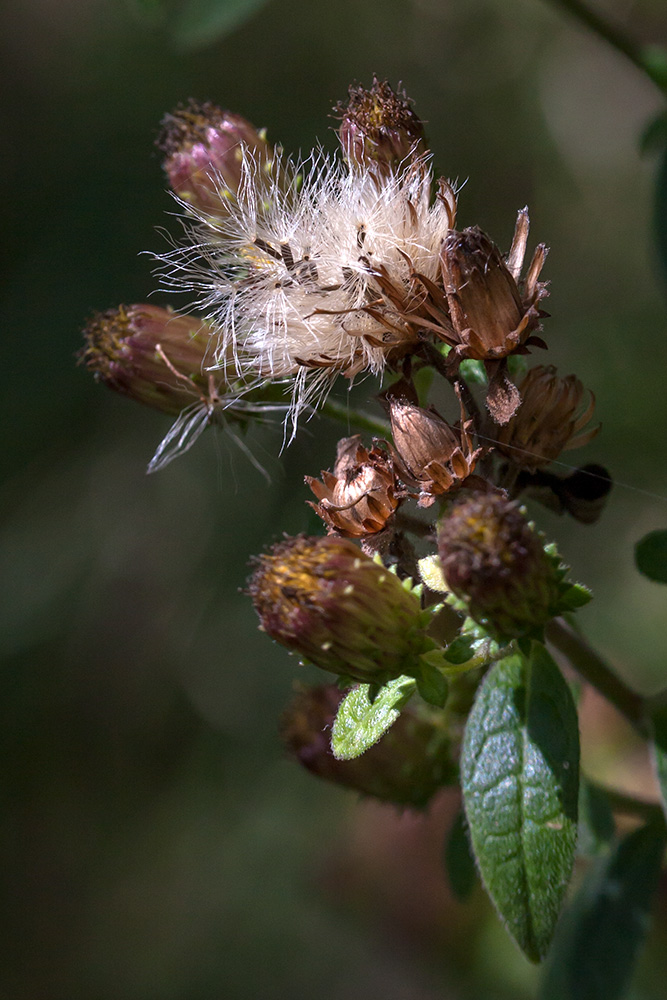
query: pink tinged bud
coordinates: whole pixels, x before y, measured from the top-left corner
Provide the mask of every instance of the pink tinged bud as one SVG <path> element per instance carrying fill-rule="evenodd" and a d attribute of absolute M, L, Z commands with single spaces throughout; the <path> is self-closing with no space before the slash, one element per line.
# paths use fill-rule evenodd
<path fill-rule="evenodd" d="M 406 95 L 394 92 L 387 81 L 380 82 L 376 78 L 369 90 L 359 87 L 350 87 L 348 104 L 340 103 L 334 110 L 342 119 L 339 128 L 339 135 L 344 153 L 351 165 L 364 168 L 374 168 L 384 173 L 395 169 L 407 160 L 416 158 L 427 153 L 422 123 L 411 107 Z"/>
<path fill-rule="evenodd" d="M 222 388 L 220 377 L 214 378 L 204 370 L 209 356 L 211 332 L 203 320 L 193 316 L 183 316 L 157 306 L 141 304 L 117 308 L 94 316 L 84 331 L 86 343 L 79 357 L 95 377 L 116 391 L 163 412 L 176 415 L 204 395 L 210 396 Z M 227 365 L 227 378 L 231 371 Z"/>
<path fill-rule="evenodd" d="M 438 552 L 445 582 L 452 592 L 465 603 L 469 614 L 492 634 L 505 638 L 521 637 L 532 634 L 558 613 L 558 606 L 563 587 L 563 574 L 544 550 L 542 539 L 526 520 L 517 504 L 509 501 L 499 494 L 486 493 L 473 496 L 456 504 L 440 521 L 438 536 Z"/>
<path fill-rule="evenodd" d="M 186 106 L 180 106 L 171 114 L 166 115 L 162 122 L 162 131 L 156 145 L 166 154 L 163 164 L 172 190 L 198 213 L 216 216 L 224 215 L 228 212 L 227 204 L 237 193 L 241 181 L 243 156 L 250 156 L 259 170 L 270 174 L 274 161 L 274 153 L 264 134 L 239 115 L 221 109 L 209 102 L 202 104 L 192 101 Z"/>
<path fill-rule="evenodd" d="M 301 689 L 285 711 L 282 721 L 281 734 L 288 753 L 313 774 L 377 799 L 408 807 L 423 808 L 440 787 L 457 781 L 457 748 L 448 737 L 440 712 L 437 724 L 430 710 L 424 706 L 408 705 L 381 740 L 356 759 L 341 761 L 334 758 L 330 745 L 331 727 L 344 694 L 335 684 Z"/>
<path fill-rule="evenodd" d="M 430 646 L 421 629 L 422 615 L 418 596 L 404 587 L 397 577 L 358 549 L 351 541 L 333 536 L 325 537 L 298 536 L 279 543 L 257 560 L 257 567 L 249 583 L 249 590 L 264 631 L 299 656 L 332 673 L 366 683 L 382 684 L 395 677 L 413 672 L 418 665 L 418 656 Z"/>

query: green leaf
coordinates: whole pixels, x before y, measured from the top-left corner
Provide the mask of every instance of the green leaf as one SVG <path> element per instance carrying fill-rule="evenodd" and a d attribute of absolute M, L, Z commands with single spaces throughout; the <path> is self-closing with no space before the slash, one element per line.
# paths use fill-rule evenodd
<path fill-rule="evenodd" d="M 665 843 L 664 832 L 655 826 L 646 826 L 630 833 L 608 857 L 599 859 L 587 873 L 571 905 L 564 914 L 556 935 L 539 996 L 542 1000 L 621 1000 L 627 989 L 640 946 L 647 932 L 651 902 L 660 872 Z"/>
<path fill-rule="evenodd" d="M 488 377 L 483 362 L 477 360 L 467 359 L 460 362 L 460 371 L 463 378 L 469 385 L 480 386 L 488 386 Z"/>
<path fill-rule="evenodd" d="M 651 755 L 654 769 L 660 790 L 662 807 L 667 819 L 667 707 L 660 707 L 652 713 L 650 724 L 652 733 L 651 750 Z"/>
<path fill-rule="evenodd" d="M 214 42 L 231 31 L 246 20 L 268 1 L 266 0 L 188 0 L 181 7 L 179 13 L 173 22 L 172 33 L 175 40 L 182 48 L 193 49 L 203 47 Z"/>
<path fill-rule="evenodd" d="M 477 882 L 477 874 L 469 840 L 464 812 L 460 810 L 454 820 L 447 837 L 445 844 L 444 860 L 449 883 L 453 896 L 461 902 L 467 901 Z"/>
<path fill-rule="evenodd" d="M 643 575 L 656 582 L 667 583 L 667 530 L 657 530 L 645 535 L 635 546 L 635 557 L 637 568 Z"/>
<path fill-rule="evenodd" d="M 667 282 L 667 146 L 659 157 L 656 181 L 654 208 L 654 234 L 663 281 Z"/>
<path fill-rule="evenodd" d="M 420 696 L 428 703 L 442 709 L 447 701 L 449 687 L 446 679 L 436 664 L 442 661 L 443 655 L 441 651 L 436 650 L 421 654 L 419 664 L 414 675 Z"/>
<path fill-rule="evenodd" d="M 608 852 L 615 833 L 613 814 L 607 797 L 604 791 L 587 780 L 582 778 L 580 785 L 579 798 L 579 832 L 577 844 L 577 853 L 582 856 L 592 858 Z"/>
<path fill-rule="evenodd" d="M 332 728 L 331 746 L 334 756 L 339 760 L 351 760 L 361 755 L 378 741 L 398 718 L 401 710 L 415 691 L 416 683 L 413 678 L 404 676 L 394 679 L 381 689 L 372 702 L 369 698 L 369 685 L 358 685 L 342 701 Z"/>
<path fill-rule="evenodd" d="M 562 614 L 569 611 L 573 611 L 588 604 L 592 598 L 592 592 L 582 584 L 572 584 L 559 596 L 558 603 L 558 613 Z"/>
<path fill-rule="evenodd" d="M 533 641 L 529 657 L 517 652 L 498 661 L 482 683 L 466 726 L 461 759 L 462 789 L 472 843 L 482 879 L 505 925 L 530 960 L 539 962 L 548 950 L 573 865 L 576 844 L 579 755 L 577 713 L 568 687 L 544 646 Z"/>

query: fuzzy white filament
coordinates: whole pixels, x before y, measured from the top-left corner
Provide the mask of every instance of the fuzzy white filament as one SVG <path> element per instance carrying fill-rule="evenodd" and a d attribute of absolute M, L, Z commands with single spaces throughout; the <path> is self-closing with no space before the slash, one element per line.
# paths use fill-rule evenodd
<path fill-rule="evenodd" d="M 428 157 L 413 159 L 386 176 L 347 167 L 337 160 L 317 152 L 301 163 L 277 159 L 269 177 L 247 150 L 243 154 L 241 183 L 235 198 L 217 176 L 222 209 L 218 217 L 190 213 L 185 225 L 188 242 L 159 257 L 165 287 L 196 294 L 191 307 L 202 313 L 214 329 L 213 366 L 223 368 L 231 355 L 240 374 L 248 379 L 290 379 L 293 387 L 292 422 L 294 428 L 298 414 L 324 397 L 339 372 L 350 378 L 364 371 L 380 376 L 391 356 L 400 357 L 402 348 L 418 340 L 418 328 L 409 320 L 427 294 L 420 276 L 435 284 L 439 279 L 439 252 L 442 239 L 451 224 L 451 209 L 439 198 L 432 200 L 432 175 Z"/>

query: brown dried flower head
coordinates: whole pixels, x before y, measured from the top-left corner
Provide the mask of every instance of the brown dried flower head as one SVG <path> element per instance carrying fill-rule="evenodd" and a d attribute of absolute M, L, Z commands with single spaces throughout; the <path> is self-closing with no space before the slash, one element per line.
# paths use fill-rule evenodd
<path fill-rule="evenodd" d="M 373 447 L 370 451 L 363 446 L 359 434 L 339 440 L 333 472 L 322 471 L 322 482 L 308 475 L 305 480 L 319 502 L 309 504 L 323 520 L 330 531 L 347 538 L 361 538 L 383 531 L 400 501 L 396 493 L 395 476 L 391 459 L 387 452 L 379 447 Z"/>
<path fill-rule="evenodd" d="M 422 122 L 414 112 L 405 93 L 396 93 L 386 81 L 381 82 L 375 77 L 370 89 L 351 86 L 347 105 L 342 102 L 337 105 L 333 112 L 342 116 L 339 134 L 344 153 L 351 165 L 376 169 L 381 172 L 394 169 L 409 158 L 416 158 L 427 152 Z"/>
<path fill-rule="evenodd" d="M 252 157 L 261 172 L 270 172 L 274 162 L 274 151 L 266 139 L 264 130 L 259 131 L 241 115 L 222 110 L 211 102 L 199 103 L 191 100 L 187 105 L 178 107 L 163 119 L 157 145 L 166 154 L 163 166 L 173 191 L 202 215 L 226 215 L 228 202 L 237 193 L 241 180 L 244 151 Z"/>
<path fill-rule="evenodd" d="M 441 250 L 441 265 L 444 285 L 453 332 L 442 336 L 454 346 L 450 359 L 452 367 L 462 359 L 472 359 L 485 362 L 490 381 L 487 397 L 487 406 L 494 420 L 500 424 L 506 423 L 517 409 L 521 397 L 506 373 L 504 359 L 514 353 L 528 353 L 529 346 L 547 347 L 542 339 L 533 335 L 544 315 L 538 304 L 548 294 L 545 283 L 538 281 L 548 250 L 542 243 L 536 249 L 524 281 L 520 281 L 529 230 L 528 209 L 519 211 L 511 249 L 506 260 L 486 234 L 477 227 L 448 232 Z"/>
<path fill-rule="evenodd" d="M 461 419 L 457 427 L 452 427 L 431 407 L 424 409 L 402 398 L 389 397 L 388 401 L 396 458 L 396 469 L 408 486 L 419 489 L 418 506 L 427 507 L 434 503 L 436 496 L 449 492 L 465 484 L 472 473 L 482 448 L 474 449 L 470 433 L 472 421 L 468 420 L 461 403 Z"/>
<path fill-rule="evenodd" d="M 500 429 L 497 439 L 497 449 L 516 466 L 531 472 L 549 465 L 564 451 L 580 447 L 590 442 L 600 430 L 600 425 L 585 430 L 593 415 L 596 399 L 591 391 L 586 405 L 584 385 L 573 375 L 559 377 L 554 366 L 537 366 L 528 372 L 519 387 L 522 400 L 520 407 L 507 425 Z"/>

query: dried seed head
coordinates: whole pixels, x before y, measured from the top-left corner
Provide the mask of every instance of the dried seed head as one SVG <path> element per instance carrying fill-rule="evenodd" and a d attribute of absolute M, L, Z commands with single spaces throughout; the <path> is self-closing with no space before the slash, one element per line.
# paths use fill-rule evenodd
<path fill-rule="evenodd" d="M 546 256 L 546 248 L 541 244 L 536 250 L 524 282 L 519 283 L 528 233 L 528 214 L 526 208 L 519 213 L 512 246 L 506 263 L 495 244 L 477 226 L 460 231 L 450 230 L 443 243 L 440 259 L 443 279 L 453 330 L 454 357 L 480 360 L 488 363 L 490 379 L 487 405 L 496 422 L 503 424 L 513 415 L 520 401 L 519 393 L 507 377 L 504 366 L 498 363 L 514 352 L 526 353 L 529 345 L 546 346 L 540 338 L 530 335 L 539 328 L 542 315 L 538 302 L 547 295 L 545 284 L 537 281 Z"/>
<path fill-rule="evenodd" d="M 207 216 L 225 216 L 229 209 L 229 200 L 235 196 L 241 182 L 244 150 L 249 154 L 260 171 L 270 173 L 274 159 L 273 149 L 267 141 L 263 130 L 259 131 L 240 115 L 222 110 L 210 102 L 201 104 L 191 101 L 163 118 L 157 145 L 165 153 L 164 168 L 172 190 L 198 213 Z"/>
<path fill-rule="evenodd" d="M 318 500 L 317 504 L 309 502 L 331 531 L 348 538 L 361 538 L 383 531 L 400 501 L 396 494 L 396 485 L 392 462 L 387 452 L 377 446 L 369 450 L 363 446 L 359 435 L 339 440 L 333 473 L 322 471 L 322 481 L 307 476 L 305 480 Z"/>
<path fill-rule="evenodd" d="M 456 780 L 457 772 L 455 753 L 442 726 L 435 725 L 430 710 L 411 704 L 405 707 L 398 719 L 380 741 L 355 760 L 338 761 L 332 754 L 329 741 L 331 728 L 344 693 L 335 685 L 324 685 L 300 690 L 283 715 L 281 736 L 289 754 L 311 772 L 325 779 L 356 790 L 366 795 L 401 806 L 423 808 L 439 788 Z"/>
<path fill-rule="evenodd" d="M 142 304 L 119 307 L 94 316 L 84 330 L 86 344 L 78 357 L 97 378 L 116 391 L 166 413 L 177 414 L 211 390 L 210 378 L 204 371 L 211 335 L 210 328 L 199 317 L 179 315 L 168 309 Z M 221 373 L 217 373 L 216 387 L 221 383 Z"/>
<path fill-rule="evenodd" d="M 471 424 L 466 418 L 462 407 L 460 426 L 453 428 L 432 408 L 424 409 L 405 400 L 389 397 L 388 402 L 394 443 L 397 456 L 397 469 L 408 486 L 416 487 L 420 490 L 419 506 L 430 506 L 438 495 L 449 492 L 458 487 L 472 474 L 481 449 L 473 449 L 469 432 Z"/>
<path fill-rule="evenodd" d="M 451 591 L 465 602 L 469 615 L 493 633 L 506 638 L 530 635 L 557 614 L 563 574 L 558 572 L 553 561 L 545 552 L 541 538 L 526 520 L 518 505 L 497 494 L 488 493 L 475 495 L 459 503 L 443 517 L 439 525 L 438 548 L 444 578 Z"/>
<path fill-rule="evenodd" d="M 520 407 L 507 425 L 499 430 L 496 448 L 516 466 L 532 472 L 551 463 L 564 451 L 585 445 L 597 435 L 600 425 L 584 430 L 592 418 L 595 402 L 593 393 L 585 406 L 585 391 L 582 383 L 573 375 L 560 378 L 553 366 L 537 366 L 528 372 L 519 387 L 522 401 Z"/>
<path fill-rule="evenodd" d="M 394 677 L 412 672 L 424 647 L 419 599 L 382 565 L 365 555 L 350 541 L 330 535 L 326 537 L 297 536 L 279 543 L 257 560 L 257 567 L 248 588 L 264 631 L 291 650 L 320 667 L 336 674 L 366 683 L 385 683 Z"/>
<path fill-rule="evenodd" d="M 380 172 L 393 170 L 408 159 L 414 159 L 427 152 L 422 122 L 414 112 L 405 93 L 395 93 L 387 81 L 381 82 L 375 78 L 370 89 L 350 86 L 348 104 L 339 103 L 333 111 L 342 118 L 339 128 L 339 137 L 346 157 L 351 166 L 375 169 Z"/>

